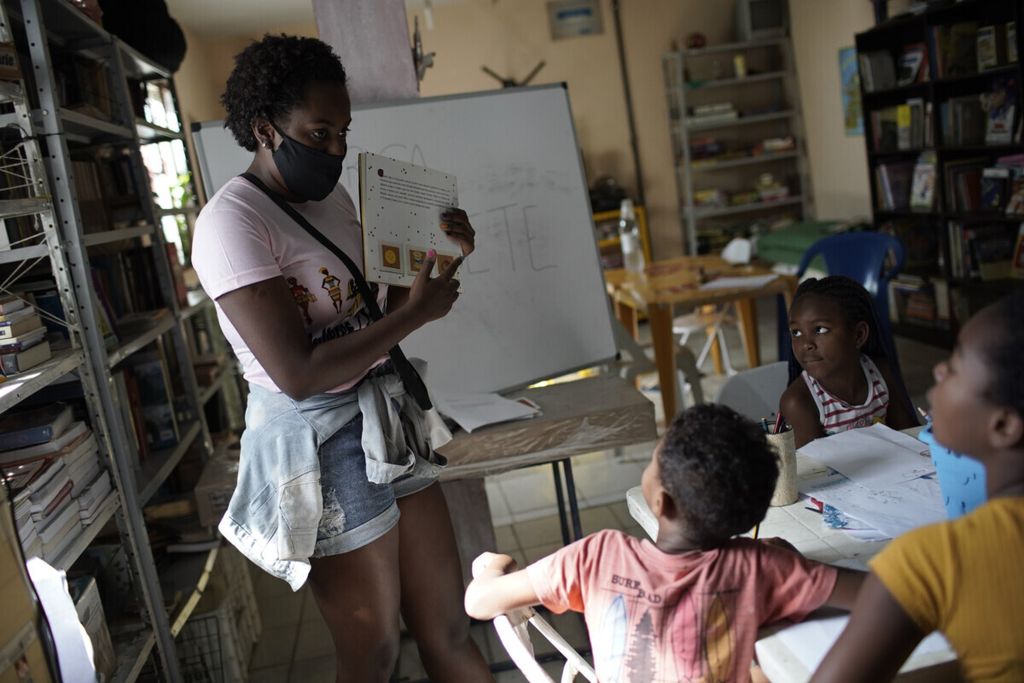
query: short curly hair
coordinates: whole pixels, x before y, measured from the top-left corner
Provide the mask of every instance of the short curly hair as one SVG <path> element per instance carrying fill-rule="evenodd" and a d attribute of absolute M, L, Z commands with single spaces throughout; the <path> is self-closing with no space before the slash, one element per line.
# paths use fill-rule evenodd
<path fill-rule="evenodd" d="M 778 474 L 778 458 L 761 427 L 728 407 L 720 404 L 703 404 L 694 406 L 680 413 L 671 424 L 662 442 L 659 461 L 661 483 L 681 513 L 689 540 L 704 549 L 716 547 L 738 534 L 748 531 L 763 519 L 773 494 Z"/>
<path fill-rule="evenodd" d="M 235 66 L 228 79 L 221 101 L 226 111 L 225 127 L 231 131 L 239 145 L 249 151 L 257 150 L 258 142 L 251 128 L 253 120 L 258 117 L 268 117 L 273 120 L 286 119 L 295 107 L 304 100 L 308 85 L 315 82 L 346 84 L 346 73 L 338 57 L 326 43 L 314 38 L 268 34 L 258 41 L 253 42 L 235 57 Z"/>

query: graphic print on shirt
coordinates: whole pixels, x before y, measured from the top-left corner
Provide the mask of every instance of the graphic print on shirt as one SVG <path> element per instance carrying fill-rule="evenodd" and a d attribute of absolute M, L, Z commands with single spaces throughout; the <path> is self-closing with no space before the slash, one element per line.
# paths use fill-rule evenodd
<path fill-rule="evenodd" d="M 715 594 L 711 599 L 704 615 L 704 627 L 701 639 L 705 652 L 705 657 L 708 667 L 708 673 L 705 679 L 705 683 L 724 683 L 729 680 L 732 666 L 732 641 L 731 624 L 722 594 Z"/>
<path fill-rule="evenodd" d="M 348 285 L 348 294 L 345 301 L 351 300 L 349 307 L 345 314 L 346 317 L 351 316 L 354 312 L 363 305 L 363 298 L 357 287 L 354 279 L 350 279 Z"/>
<path fill-rule="evenodd" d="M 310 325 L 313 321 L 309 313 L 309 305 L 317 300 L 316 296 L 311 293 L 309 289 L 299 283 L 295 277 L 288 277 L 287 280 L 291 293 L 295 301 L 302 311 L 306 324 Z"/>
<path fill-rule="evenodd" d="M 320 267 L 319 272 L 324 276 L 322 283 L 321 288 L 327 291 L 336 312 L 341 313 L 343 306 L 343 299 L 340 279 L 330 273 L 326 267 Z"/>
<path fill-rule="evenodd" d="M 631 682 L 654 681 L 658 672 L 657 668 L 659 647 L 658 638 L 651 615 L 651 610 L 645 610 L 640 620 L 633 631 L 628 655 L 626 661 L 627 680 Z"/>
<path fill-rule="evenodd" d="M 677 665 L 679 679 L 687 681 L 699 680 L 704 674 L 704 661 L 701 635 L 703 631 L 702 613 L 699 609 L 699 596 L 686 592 L 679 601 L 670 619 L 670 629 L 674 659 Z"/>
<path fill-rule="evenodd" d="M 597 669 L 605 673 L 609 683 L 620 683 L 623 664 L 626 651 L 628 620 L 625 602 L 622 595 L 617 595 L 605 611 L 602 618 L 601 625 L 594 637 L 594 655 L 597 660 Z"/>

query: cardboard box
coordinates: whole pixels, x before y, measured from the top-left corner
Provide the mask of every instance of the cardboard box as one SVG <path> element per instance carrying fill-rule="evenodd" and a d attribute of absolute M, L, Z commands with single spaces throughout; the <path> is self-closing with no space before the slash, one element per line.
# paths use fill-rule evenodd
<path fill-rule="evenodd" d="M 83 576 L 71 581 L 71 592 L 75 599 L 76 612 L 82 625 L 92 641 L 94 665 L 97 671 L 103 675 L 105 680 L 110 680 L 116 668 L 117 661 L 95 578 L 90 576 Z"/>
<path fill-rule="evenodd" d="M 36 609 L 31 593 L 24 564 L 22 564 L 19 541 L 12 521 L 11 504 L 7 497 L 5 488 L 0 487 L 0 603 L 3 607 L 3 617 L 0 621 L 0 647 L 15 638 L 27 623 L 35 623 Z"/>
<path fill-rule="evenodd" d="M 14 43 L 0 43 L 0 80 L 15 81 L 20 81 L 22 76 L 18 65 L 18 61 L 16 49 Z"/>
<path fill-rule="evenodd" d="M 42 644 L 38 637 L 35 637 L 25 649 L 21 656 L 12 663 L 10 667 L 0 672 L 0 683 L 25 683 L 29 681 L 33 683 L 51 683 L 52 680 Z"/>

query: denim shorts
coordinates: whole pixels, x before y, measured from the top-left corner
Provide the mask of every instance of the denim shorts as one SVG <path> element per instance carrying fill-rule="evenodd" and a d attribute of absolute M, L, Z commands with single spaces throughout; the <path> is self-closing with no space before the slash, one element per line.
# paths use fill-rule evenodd
<path fill-rule="evenodd" d="M 314 558 L 343 554 L 367 545 L 381 537 L 397 524 L 399 517 L 397 499 L 416 493 L 427 488 L 436 481 L 436 476 L 422 476 L 417 474 L 417 470 L 389 484 L 377 484 L 367 481 L 366 462 L 361 442 L 362 430 L 362 416 L 358 415 L 321 446 L 319 455 L 323 512 L 317 531 Z"/>

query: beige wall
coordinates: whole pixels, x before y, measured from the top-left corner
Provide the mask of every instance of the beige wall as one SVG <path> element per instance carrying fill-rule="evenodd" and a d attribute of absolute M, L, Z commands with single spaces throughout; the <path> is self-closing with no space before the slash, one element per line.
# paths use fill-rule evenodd
<path fill-rule="evenodd" d="M 854 34 L 873 26 L 873 11 L 870 3 L 845 0 L 790 0 L 792 41 L 799 78 L 805 129 L 816 212 L 819 218 L 849 218 L 870 216 L 870 194 L 864 135 L 846 136 L 844 128 L 838 55 L 839 48 L 854 46 Z"/>
<path fill-rule="evenodd" d="M 469 0 L 433 8 L 434 29 L 427 32 L 422 11 L 410 12 L 410 17 L 418 16 L 426 50 L 438 52 L 435 67 L 428 71 L 422 86 L 422 95 L 436 95 L 496 88 L 499 84 L 480 70 L 484 64 L 504 76 L 524 77 L 540 59 L 547 64 L 532 84 L 567 82 L 589 180 L 611 174 L 631 192 L 635 191 L 635 176 L 629 141 L 625 100 L 613 26 L 610 0 L 602 0 L 604 34 L 556 41 L 550 39 L 545 0 L 521 0 L 495 3 L 491 0 Z M 655 257 L 664 258 L 681 254 L 682 242 L 661 63 L 673 40 L 682 42 L 688 33 L 700 30 L 713 42 L 722 42 L 730 36 L 732 21 L 731 0 L 636 0 L 622 3 L 622 23 L 637 126 L 637 134 Z"/>
<path fill-rule="evenodd" d="M 604 34 L 552 42 L 548 29 L 545 0 L 464 0 L 434 6 L 432 30 L 427 30 L 422 10 L 410 11 L 409 17 L 418 16 L 426 50 L 438 53 L 421 87 L 425 96 L 494 89 L 500 84 L 480 70 L 484 64 L 504 76 L 523 78 L 540 59 L 547 63 L 532 83 L 567 82 L 589 180 L 611 174 L 631 192 L 636 191 L 624 97 L 612 23 L 611 0 L 602 0 Z M 814 197 L 819 218 L 845 218 L 870 214 L 868 180 L 863 137 L 846 137 L 843 131 L 837 50 L 853 43 L 855 33 L 872 25 L 871 3 L 851 0 L 790 0 L 794 49 L 799 74 Z M 633 95 L 639 148 L 655 256 L 664 259 L 682 253 L 682 240 L 662 72 L 662 55 L 691 32 L 700 31 L 713 43 L 732 40 L 732 0 L 631 0 L 622 2 L 622 25 Z M 253 36 L 207 35 L 185 26 L 190 49 L 176 80 L 186 122 L 223 118 L 219 99 L 234 56 Z M 315 25 L 267 27 L 269 31 L 316 35 Z"/>

